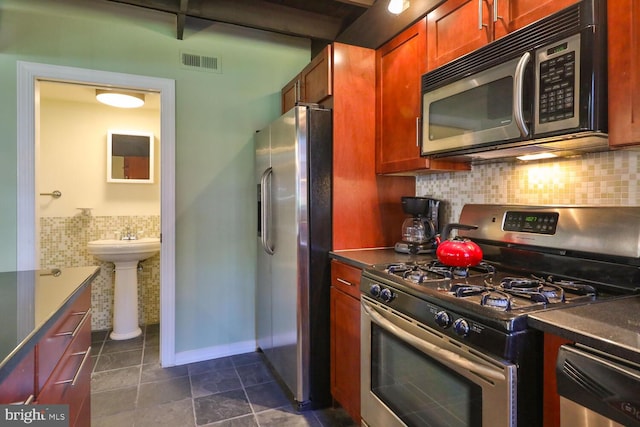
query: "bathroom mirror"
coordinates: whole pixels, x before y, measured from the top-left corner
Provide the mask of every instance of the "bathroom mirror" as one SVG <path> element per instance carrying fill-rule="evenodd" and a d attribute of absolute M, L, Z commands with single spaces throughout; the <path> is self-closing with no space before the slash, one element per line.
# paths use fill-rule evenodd
<path fill-rule="evenodd" d="M 109 130 L 107 140 L 107 182 L 116 183 L 153 183 L 154 173 L 154 138 L 152 133 L 132 131 L 125 131 Z"/>

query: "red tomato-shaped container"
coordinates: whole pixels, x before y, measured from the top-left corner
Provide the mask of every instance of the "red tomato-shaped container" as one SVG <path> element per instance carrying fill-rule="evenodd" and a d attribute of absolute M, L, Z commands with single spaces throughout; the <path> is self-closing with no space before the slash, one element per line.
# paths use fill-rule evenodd
<path fill-rule="evenodd" d="M 470 240 L 459 237 L 448 239 L 451 230 L 456 229 L 461 229 L 468 230 L 477 229 L 477 226 L 464 224 L 450 223 L 445 226 L 441 235 L 443 240 L 439 243 L 436 252 L 437 257 L 439 261 L 446 265 L 456 267 L 471 267 L 480 263 L 483 257 L 482 249 L 477 244 Z"/>

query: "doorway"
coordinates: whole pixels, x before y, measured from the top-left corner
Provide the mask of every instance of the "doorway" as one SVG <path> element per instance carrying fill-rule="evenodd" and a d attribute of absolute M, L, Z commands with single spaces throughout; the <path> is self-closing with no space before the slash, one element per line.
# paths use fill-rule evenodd
<path fill-rule="evenodd" d="M 160 164 L 160 223 L 160 230 L 162 241 L 160 256 L 160 360 L 163 367 L 175 365 L 175 195 L 175 84 L 174 80 L 93 70 L 33 63 L 19 61 L 17 65 L 18 100 L 18 129 L 17 134 L 18 150 L 17 212 L 18 216 L 17 233 L 17 269 L 22 270 L 38 268 L 38 234 L 36 218 L 36 188 L 37 144 L 39 140 L 39 82 L 50 81 L 104 87 L 113 87 L 159 93 L 160 100 L 160 150 L 162 154 Z"/>

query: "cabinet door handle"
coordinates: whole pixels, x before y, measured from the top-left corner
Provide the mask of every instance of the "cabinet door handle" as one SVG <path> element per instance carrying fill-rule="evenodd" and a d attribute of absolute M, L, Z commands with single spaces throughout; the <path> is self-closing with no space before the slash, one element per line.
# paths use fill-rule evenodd
<path fill-rule="evenodd" d="M 59 381 L 54 383 L 55 385 L 64 384 L 71 384 L 71 386 L 75 386 L 76 383 L 84 366 L 90 355 L 91 347 L 87 347 L 89 348 L 84 352 L 72 353 L 71 356 L 84 356 L 75 374 L 71 379 Z"/>
<path fill-rule="evenodd" d="M 482 30 L 484 28 L 483 27 L 487 26 L 483 21 L 483 4 L 484 0 L 478 0 L 478 30 Z"/>
<path fill-rule="evenodd" d="M 493 3 L 493 22 L 496 23 L 499 19 L 503 18 L 498 15 L 498 4 L 499 0 L 494 0 Z"/>
<path fill-rule="evenodd" d="M 340 278 L 336 278 L 337 282 L 341 283 L 348 286 L 354 286 L 353 283 L 350 282 L 346 280 Z"/>
<path fill-rule="evenodd" d="M 32 394 L 24 401 L 20 402 L 15 402 L 9 404 L 11 405 L 28 405 L 32 403 L 34 399 L 35 396 Z"/>
<path fill-rule="evenodd" d="M 88 309 L 88 310 L 84 312 L 79 312 L 73 313 L 69 316 L 80 316 L 82 315 L 83 317 L 73 331 L 68 331 L 62 332 L 55 334 L 56 337 L 63 336 L 68 336 L 75 337 L 86 321 L 90 315 L 91 313 L 91 308 Z"/>

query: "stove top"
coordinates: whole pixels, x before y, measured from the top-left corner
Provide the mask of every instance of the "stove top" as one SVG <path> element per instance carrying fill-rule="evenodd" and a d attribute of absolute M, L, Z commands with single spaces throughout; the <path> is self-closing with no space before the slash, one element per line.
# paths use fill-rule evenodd
<path fill-rule="evenodd" d="M 515 360 L 520 351 L 514 349 L 521 340 L 517 337 L 533 333 L 527 326 L 527 315 L 538 311 L 559 308 L 569 304 L 588 303 L 611 296 L 588 283 L 559 277 L 504 270 L 493 263 L 485 261 L 474 267 L 464 268 L 445 266 L 436 259 L 430 259 L 425 261 L 374 265 L 363 270 L 360 287 L 362 294 L 425 325 L 433 328 L 455 340 L 461 340 L 502 357 Z"/>
<path fill-rule="evenodd" d="M 461 299 L 468 303 L 479 305 L 492 310 L 519 313 L 547 308 L 553 305 L 571 302 L 590 301 L 595 299 L 598 293 L 594 286 L 578 281 L 556 278 L 552 276 L 540 277 L 534 274 L 523 276 L 498 272 L 495 266 L 487 262 L 482 262 L 476 266 L 468 268 L 453 267 L 445 265 L 436 260 L 422 262 L 396 263 L 385 265 L 375 265 L 373 269 L 389 276 L 402 287 L 403 285 L 419 293 L 429 294 L 443 298 Z"/>

